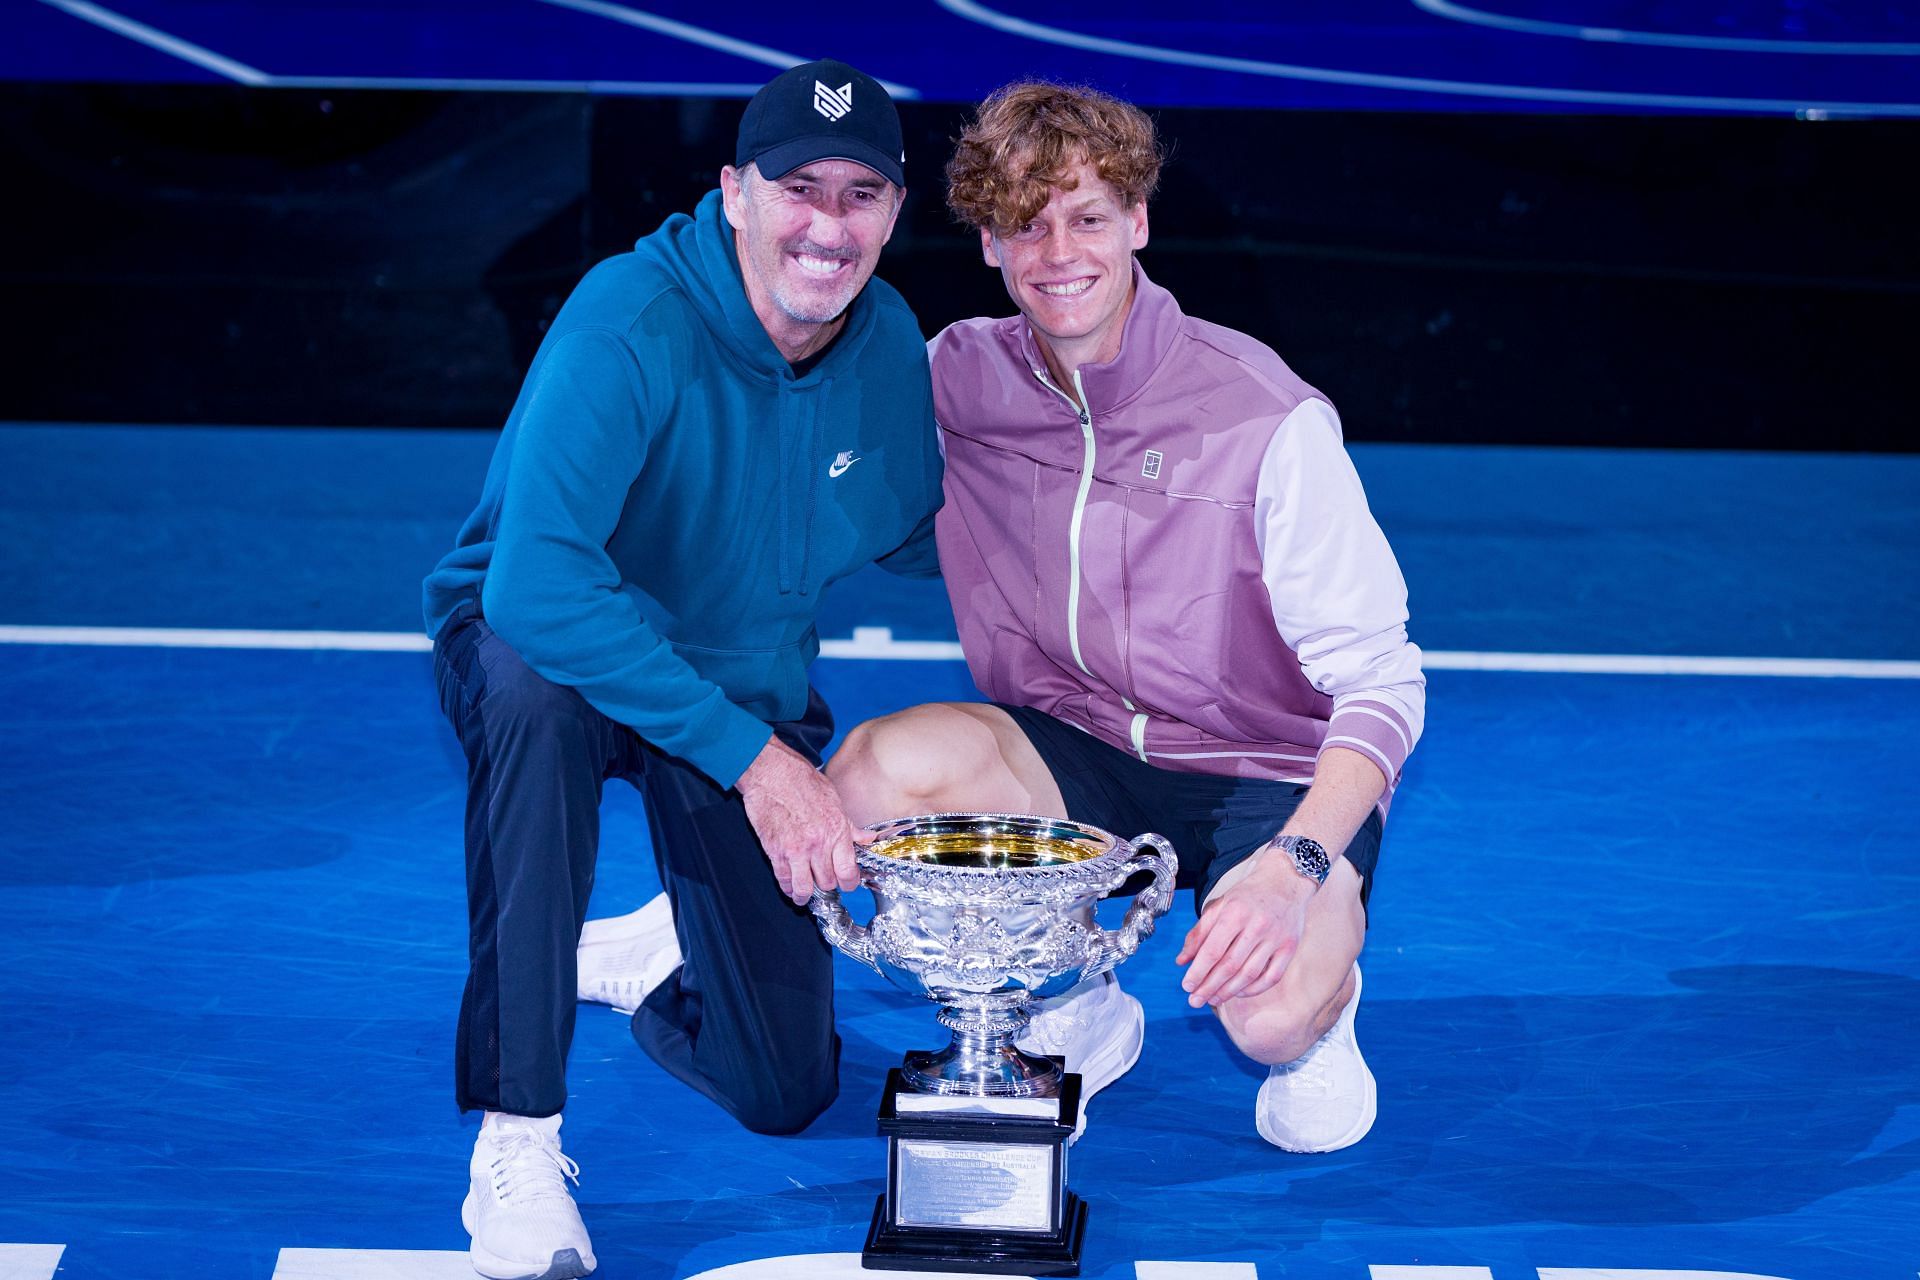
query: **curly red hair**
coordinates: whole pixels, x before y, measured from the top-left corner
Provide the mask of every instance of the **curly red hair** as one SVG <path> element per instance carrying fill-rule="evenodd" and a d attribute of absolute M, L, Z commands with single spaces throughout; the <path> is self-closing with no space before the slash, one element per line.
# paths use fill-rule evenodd
<path fill-rule="evenodd" d="M 1129 208 L 1148 199 L 1157 187 L 1163 156 L 1152 121 L 1138 108 L 1092 88 L 1023 80 L 1002 87 L 987 98 L 961 136 L 946 170 L 949 209 L 968 225 L 1004 235 L 1031 219 L 1046 205 L 1054 188 L 1070 189 L 1067 172 L 1083 161 L 1115 189 Z"/>

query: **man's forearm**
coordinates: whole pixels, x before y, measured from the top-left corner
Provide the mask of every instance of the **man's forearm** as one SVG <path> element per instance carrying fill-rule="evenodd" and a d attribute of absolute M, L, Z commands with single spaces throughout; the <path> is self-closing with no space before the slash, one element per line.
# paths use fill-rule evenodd
<path fill-rule="evenodd" d="M 1314 782 L 1279 834 L 1306 836 L 1320 843 L 1331 857 L 1338 859 L 1380 799 L 1387 782 L 1379 767 L 1363 754 L 1341 747 L 1329 747 L 1319 756 Z"/>

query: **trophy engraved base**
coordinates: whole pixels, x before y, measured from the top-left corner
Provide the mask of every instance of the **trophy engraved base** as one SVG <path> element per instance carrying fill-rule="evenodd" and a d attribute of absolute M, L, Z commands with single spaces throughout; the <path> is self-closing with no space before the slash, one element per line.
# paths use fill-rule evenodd
<path fill-rule="evenodd" d="M 1077 1074 L 1062 1074 L 1060 1093 L 1048 1098 L 989 1098 L 926 1094 L 912 1089 L 900 1068 L 890 1070 L 877 1121 L 888 1147 L 888 1189 L 878 1198 L 861 1262 L 866 1268 L 1039 1276 L 1078 1276 L 1088 1207 L 1065 1186 L 1067 1145 L 1077 1121 L 1081 1081 Z"/>

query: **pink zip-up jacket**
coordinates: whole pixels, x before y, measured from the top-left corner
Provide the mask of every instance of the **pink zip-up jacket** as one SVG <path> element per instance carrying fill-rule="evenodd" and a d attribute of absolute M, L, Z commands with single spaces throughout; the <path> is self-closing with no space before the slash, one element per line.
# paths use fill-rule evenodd
<path fill-rule="evenodd" d="M 945 329 L 930 345 L 935 406 L 946 452 L 945 505 L 937 519 L 938 552 L 972 678 L 991 700 L 1045 711 L 1161 768 L 1311 783 L 1321 750 L 1343 745 L 1376 762 L 1388 780 L 1383 812 L 1425 720 L 1420 652 L 1407 638 L 1406 586 L 1343 446 L 1334 408 L 1259 341 L 1189 316 L 1135 264 L 1135 292 L 1117 359 L 1076 372 L 1085 413 L 1052 381 L 1024 318 L 968 320 Z"/>

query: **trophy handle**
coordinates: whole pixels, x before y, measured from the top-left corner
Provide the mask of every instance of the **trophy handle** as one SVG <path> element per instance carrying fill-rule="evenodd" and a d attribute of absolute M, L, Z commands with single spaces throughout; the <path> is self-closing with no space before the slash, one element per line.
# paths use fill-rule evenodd
<path fill-rule="evenodd" d="M 1095 928 L 1089 942 L 1093 961 L 1084 972 L 1083 979 L 1103 974 L 1134 954 L 1144 939 L 1152 933 L 1159 917 L 1171 905 L 1178 865 L 1177 857 L 1171 843 L 1158 834 L 1146 833 L 1128 842 L 1130 857 L 1110 882 L 1109 888 L 1118 886 L 1141 870 L 1152 870 L 1153 881 L 1137 893 L 1118 930 L 1109 931 Z"/>
<path fill-rule="evenodd" d="M 834 947 L 878 973 L 882 972 L 876 961 L 876 949 L 868 928 L 854 922 L 841 900 L 838 890 L 822 889 L 815 892 L 809 904 L 824 937 Z"/>

